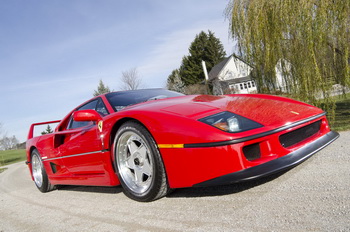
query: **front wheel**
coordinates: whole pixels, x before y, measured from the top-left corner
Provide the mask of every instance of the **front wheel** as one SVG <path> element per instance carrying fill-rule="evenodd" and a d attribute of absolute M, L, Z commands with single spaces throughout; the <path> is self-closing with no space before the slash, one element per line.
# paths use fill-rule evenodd
<path fill-rule="evenodd" d="M 32 174 L 35 184 L 40 191 L 44 193 L 50 191 L 54 189 L 54 186 L 50 183 L 46 172 L 41 159 L 38 151 L 37 150 L 33 150 L 31 156 L 31 160 Z"/>
<path fill-rule="evenodd" d="M 114 141 L 114 157 L 117 174 L 126 195 L 131 198 L 138 201 L 152 201 L 167 195 L 168 189 L 166 174 L 160 154 L 153 138 L 149 132 L 141 124 L 134 122 L 124 123 L 118 131 Z"/>

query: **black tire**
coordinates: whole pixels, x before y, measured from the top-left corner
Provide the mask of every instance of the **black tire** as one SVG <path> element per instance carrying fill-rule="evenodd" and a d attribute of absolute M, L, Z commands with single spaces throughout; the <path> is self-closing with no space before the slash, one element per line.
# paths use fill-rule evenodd
<path fill-rule="evenodd" d="M 33 179 L 34 177 L 34 182 L 37 187 L 40 191 L 44 193 L 53 190 L 55 186 L 51 184 L 49 180 L 40 155 L 38 151 L 36 149 L 32 151 L 31 156 L 31 168 Z"/>
<path fill-rule="evenodd" d="M 147 202 L 155 200 L 165 196 L 169 190 L 165 171 L 162 159 L 156 144 L 152 136 L 145 127 L 138 123 L 133 121 L 130 121 L 123 124 L 119 129 L 114 140 L 114 162 L 118 178 L 123 188 L 125 195 L 134 200 L 143 202 Z"/>

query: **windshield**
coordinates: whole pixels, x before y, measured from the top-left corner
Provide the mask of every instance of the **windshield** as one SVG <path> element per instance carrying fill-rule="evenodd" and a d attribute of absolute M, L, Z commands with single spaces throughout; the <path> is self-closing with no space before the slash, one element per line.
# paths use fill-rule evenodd
<path fill-rule="evenodd" d="M 163 89 L 145 89 L 143 90 L 132 90 L 128 91 L 116 92 L 106 94 L 106 97 L 109 102 L 116 112 L 128 106 L 152 100 L 164 99 L 165 98 L 180 96 L 183 96 L 183 94 Z"/>

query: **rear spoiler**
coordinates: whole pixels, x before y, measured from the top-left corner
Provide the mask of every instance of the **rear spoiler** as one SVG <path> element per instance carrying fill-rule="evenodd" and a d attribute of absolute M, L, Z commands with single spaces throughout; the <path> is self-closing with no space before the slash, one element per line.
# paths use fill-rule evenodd
<path fill-rule="evenodd" d="M 43 122 L 37 123 L 33 123 L 30 127 L 28 135 L 28 139 L 27 137 L 28 140 L 32 138 L 33 138 L 34 131 L 34 127 L 40 125 L 50 124 L 54 123 L 58 123 L 62 120 L 57 120 L 53 121 Z"/>

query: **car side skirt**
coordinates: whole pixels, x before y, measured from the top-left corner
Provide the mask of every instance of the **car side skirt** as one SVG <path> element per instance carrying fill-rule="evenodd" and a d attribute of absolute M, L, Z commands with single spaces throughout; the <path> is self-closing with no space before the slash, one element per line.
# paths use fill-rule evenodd
<path fill-rule="evenodd" d="M 231 184 L 250 180 L 273 174 L 293 167 L 301 163 L 310 157 L 317 152 L 324 148 L 335 140 L 339 137 L 339 133 L 332 131 L 328 132 L 328 133 L 312 142 L 297 150 L 289 154 L 277 159 L 267 162 L 263 164 L 232 173 L 209 180 L 193 185 L 193 187 L 202 187 L 220 185 Z"/>

